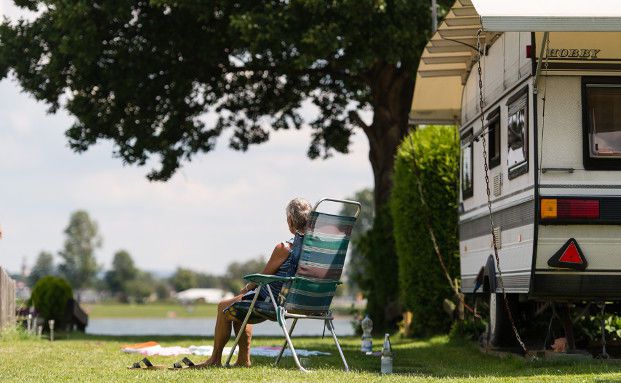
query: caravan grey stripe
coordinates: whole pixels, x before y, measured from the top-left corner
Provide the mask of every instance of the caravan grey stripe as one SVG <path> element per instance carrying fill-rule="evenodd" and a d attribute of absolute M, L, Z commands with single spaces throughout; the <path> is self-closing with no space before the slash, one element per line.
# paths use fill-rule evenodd
<path fill-rule="evenodd" d="M 534 201 L 532 200 L 524 203 L 506 208 L 502 210 L 498 210 L 493 213 L 494 224 L 502 230 L 512 229 L 534 223 Z M 490 235 L 490 224 L 488 215 L 471 221 L 459 223 L 459 228 L 460 240 L 466 240 L 486 235 Z"/>
<path fill-rule="evenodd" d="M 502 273 L 503 275 L 514 274 L 527 273 L 531 273 L 531 269 L 525 269 L 521 270 L 517 270 L 505 271 L 503 269 Z M 475 278 L 478 274 L 479 273 L 476 273 L 472 274 L 462 274 L 462 277 L 471 277 L 475 276 Z"/>
<path fill-rule="evenodd" d="M 534 185 L 532 185 L 527 187 L 495 199 L 493 199 L 492 203 L 496 203 L 524 192 L 530 190 L 534 188 Z M 460 213 L 460 215 L 463 215 L 482 208 L 487 206 L 487 204 L 482 204 L 480 205 Z"/>
<path fill-rule="evenodd" d="M 565 189 L 569 188 L 584 189 L 621 189 L 621 185 L 589 185 L 569 184 L 542 184 L 538 186 L 541 188 L 554 188 Z"/>
<path fill-rule="evenodd" d="M 530 273 L 525 275 L 511 275 L 503 276 L 503 281 L 505 289 L 516 290 L 528 290 L 530 283 Z M 462 292 L 471 293 L 474 287 L 476 278 L 472 277 L 473 278 L 462 278 Z"/>

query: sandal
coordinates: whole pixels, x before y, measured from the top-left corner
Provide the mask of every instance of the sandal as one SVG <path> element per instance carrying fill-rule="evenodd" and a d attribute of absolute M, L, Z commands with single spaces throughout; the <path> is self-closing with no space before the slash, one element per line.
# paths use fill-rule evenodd
<path fill-rule="evenodd" d="M 145 357 L 140 361 L 134 363 L 126 368 L 131 369 L 152 370 L 166 369 L 166 366 L 160 365 L 154 365 L 149 359 Z M 144 366 L 140 365 L 142 363 Z"/>
<path fill-rule="evenodd" d="M 198 366 L 194 363 L 187 357 L 184 357 L 181 361 L 177 362 L 174 363 L 172 367 L 169 368 L 169 370 L 179 370 L 183 369 L 200 368 L 200 366 Z M 186 365 L 184 367 L 183 363 L 184 364 Z"/>

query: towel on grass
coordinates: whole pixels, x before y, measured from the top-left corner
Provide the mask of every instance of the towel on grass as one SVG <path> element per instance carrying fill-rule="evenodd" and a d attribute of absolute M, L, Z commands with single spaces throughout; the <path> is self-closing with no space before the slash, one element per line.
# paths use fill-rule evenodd
<path fill-rule="evenodd" d="M 122 352 L 129 353 L 135 353 L 147 356 L 151 356 L 155 355 L 164 356 L 191 355 L 210 356 L 213 352 L 213 346 L 208 345 L 183 347 L 177 346 L 163 347 L 155 342 L 148 342 L 143 344 L 127 345 L 122 346 Z M 274 346 L 251 347 L 251 355 L 263 357 L 276 357 L 280 351 L 280 347 Z M 330 355 L 330 353 L 311 350 L 299 349 L 296 351 L 298 355 L 304 357 L 309 356 Z M 223 351 L 223 355 L 227 355 L 231 352 L 231 347 L 225 347 Z M 288 348 L 284 353 L 284 356 L 292 356 L 291 352 Z M 237 354 L 237 348 L 234 353 Z"/>
<path fill-rule="evenodd" d="M 251 348 L 251 355 L 253 356 L 272 357 L 276 357 L 280 353 L 281 347 L 277 346 L 263 346 L 259 347 L 255 347 Z M 312 350 L 296 349 L 297 355 L 301 357 L 327 355 L 331 353 Z M 283 356 L 292 356 L 291 350 L 287 349 L 284 352 Z"/>

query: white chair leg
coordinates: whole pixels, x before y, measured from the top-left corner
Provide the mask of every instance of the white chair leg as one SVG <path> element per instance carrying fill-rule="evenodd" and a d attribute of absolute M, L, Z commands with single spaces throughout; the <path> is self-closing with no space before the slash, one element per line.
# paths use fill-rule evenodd
<path fill-rule="evenodd" d="M 287 341 L 285 341 L 281 349 L 279 354 L 276 359 L 275 364 L 276 366 L 279 363 L 287 346 Z M 295 327 L 298 320 L 298 318 L 294 318 L 291 327 L 289 331 L 289 336 L 291 337 Z"/>
<path fill-rule="evenodd" d="M 286 321 L 284 317 L 280 322 L 281 323 L 280 325 L 287 342 L 288 346 L 292 353 L 294 361 L 299 370 L 303 372 L 309 372 L 303 367 L 302 367 L 299 360 L 288 332 L 286 326 Z"/>
<path fill-rule="evenodd" d="M 349 368 L 346 360 L 340 345 L 338 341 L 338 339 L 335 333 L 334 327 L 332 321 L 333 320 L 326 320 L 325 322 L 331 333 L 339 353 L 343 362 L 344 366 L 344 369 L 347 373 L 349 370 Z"/>
<path fill-rule="evenodd" d="M 251 315 L 259 294 L 261 288 L 261 284 L 256 288 L 255 293 L 247 314 L 237 334 L 229 355 L 225 364 L 226 367 L 230 367 L 230 362 L 241 337 L 241 335 L 245 332 L 245 328 L 249 319 L 250 315 Z"/>

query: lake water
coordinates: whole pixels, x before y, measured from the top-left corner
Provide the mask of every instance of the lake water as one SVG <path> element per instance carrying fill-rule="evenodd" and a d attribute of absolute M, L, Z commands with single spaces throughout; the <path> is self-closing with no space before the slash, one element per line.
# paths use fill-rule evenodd
<path fill-rule="evenodd" d="M 150 318 L 146 319 L 136 318 L 108 318 L 106 319 L 90 319 L 86 330 L 86 334 L 120 336 L 137 335 L 141 336 L 152 335 L 168 335 L 213 336 L 215 325 L 215 318 Z M 301 336 L 321 336 L 324 329 L 323 322 L 318 320 L 299 320 L 295 328 L 294 335 Z M 254 336 L 283 336 L 282 331 L 276 322 L 267 321 L 254 326 Z M 348 336 L 354 334 L 350 318 L 339 318 L 334 320 L 335 330 L 338 336 Z M 288 320 L 288 329 L 292 321 Z M 326 328 L 326 335 L 329 336 L 329 332 Z"/>

